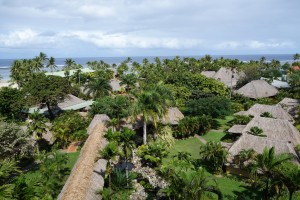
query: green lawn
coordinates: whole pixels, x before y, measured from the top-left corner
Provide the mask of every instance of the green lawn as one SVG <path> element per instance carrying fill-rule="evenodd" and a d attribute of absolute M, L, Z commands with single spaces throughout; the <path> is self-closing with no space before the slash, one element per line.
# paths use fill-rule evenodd
<path fill-rule="evenodd" d="M 200 140 L 194 137 L 191 137 L 191 138 L 180 140 L 176 140 L 176 142 L 174 146 L 171 150 L 169 154 L 168 158 L 167 158 L 162 162 L 166 162 L 172 159 L 171 158 L 171 157 L 181 151 L 183 151 L 187 152 L 191 154 L 192 158 L 196 159 L 200 158 L 199 157 L 200 146 L 204 144 L 200 142 Z"/>
<path fill-rule="evenodd" d="M 171 159 L 172 155 L 174 155 L 178 152 L 183 151 L 191 153 L 192 157 L 192 158 L 196 159 L 199 158 L 199 149 L 202 144 L 198 138 L 193 137 L 183 140 L 176 140 L 174 147 L 170 152 L 168 157 L 163 160 L 163 163 L 168 163 Z M 207 172 L 208 176 L 213 176 L 216 181 L 216 182 L 222 193 L 224 195 L 234 196 L 234 192 L 241 192 L 247 190 L 242 186 L 246 186 L 246 184 L 242 182 L 231 179 L 227 177 L 217 177 L 214 175 Z"/>
<path fill-rule="evenodd" d="M 227 134 L 223 132 L 216 132 L 212 131 L 210 132 L 209 132 L 202 136 L 207 142 L 211 141 L 215 141 L 217 142 L 221 141 L 221 139 Z"/>

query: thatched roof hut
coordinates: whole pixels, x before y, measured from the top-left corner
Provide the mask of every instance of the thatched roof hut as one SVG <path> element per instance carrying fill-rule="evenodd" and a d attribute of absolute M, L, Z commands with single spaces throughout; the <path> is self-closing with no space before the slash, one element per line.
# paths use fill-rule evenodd
<path fill-rule="evenodd" d="M 288 113 L 279 105 L 272 105 L 254 104 L 248 111 L 244 111 L 236 113 L 236 114 L 241 115 L 250 115 L 256 117 L 260 117 L 263 113 L 267 112 L 271 114 L 273 118 L 278 119 L 282 119 L 290 121 L 292 123 L 294 123 L 294 120 L 292 116 Z"/>
<path fill-rule="evenodd" d="M 297 108 L 298 108 L 300 104 L 300 100 L 296 99 L 288 98 L 284 98 L 283 100 L 278 103 L 278 104 L 290 114 L 293 116 L 296 116 L 297 114 Z"/>
<path fill-rule="evenodd" d="M 201 74 L 209 78 L 213 78 L 216 73 L 215 71 L 202 71 Z"/>
<path fill-rule="evenodd" d="M 116 79 L 111 79 L 109 85 L 110 83 L 111 88 L 112 86 L 112 91 L 116 91 L 117 92 L 121 91 L 121 87 L 120 82 L 122 82 Z"/>
<path fill-rule="evenodd" d="M 240 94 L 247 97 L 254 99 L 257 99 L 262 98 L 275 96 L 278 92 L 278 90 L 273 86 L 267 83 L 266 81 L 262 80 L 254 80 L 245 85 L 241 88 L 236 91 L 236 93 Z"/>
<path fill-rule="evenodd" d="M 245 76 L 244 72 L 239 72 L 239 71 L 235 69 L 232 71 L 231 69 L 222 67 L 217 72 L 211 71 L 205 71 L 201 72 L 201 74 L 207 77 L 216 79 L 217 80 L 223 83 L 228 87 L 235 87 L 240 79 Z"/>
<path fill-rule="evenodd" d="M 170 108 L 169 108 L 167 113 L 163 119 L 160 121 L 164 124 L 177 125 L 179 121 L 180 120 L 184 118 L 184 116 L 180 110 L 176 107 L 172 107 Z"/>
<path fill-rule="evenodd" d="M 276 154 L 288 153 L 289 154 L 293 157 L 294 162 L 299 164 L 299 157 L 298 157 L 296 152 L 295 152 L 293 144 L 289 142 L 285 141 L 275 140 L 264 137 L 261 137 L 248 134 L 244 134 L 230 147 L 229 151 L 230 155 L 234 157 L 234 156 L 238 155 L 239 152 L 244 149 L 252 149 L 258 153 L 262 153 L 265 147 L 270 148 L 275 146 L 275 150 Z"/>
<path fill-rule="evenodd" d="M 255 117 L 249 122 L 243 130 L 242 133 L 245 134 L 249 132 L 251 128 L 256 126 L 263 130 L 263 133 L 268 139 L 282 141 L 290 142 L 295 145 L 300 144 L 300 134 L 298 130 L 287 120 L 269 118 L 259 117 Z"/>
<path fill-rule="evenodd" d="M 227 131 L 230 133 L 238 134 L 242 134 L 243 130 L 245 129 L 246 125 L 234 125 Z"/>

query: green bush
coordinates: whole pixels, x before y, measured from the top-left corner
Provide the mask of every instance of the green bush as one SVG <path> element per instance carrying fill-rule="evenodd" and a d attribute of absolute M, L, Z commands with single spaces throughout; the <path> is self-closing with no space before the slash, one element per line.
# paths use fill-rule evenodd
<path fill-rule="evenodd" d="M 77 131 L 84 130 L 85 130 L 88 125 L 88 121 L 77 112 L 73 111 L 69 111 L 64 113 L 60 116 L 54 120 L 53 125 L 51 129 L 54 133 L 54 136 L 59 144 L 63 146 L 65 146 L 70 142 L 78 139 L 79 138 L 84 138 L 83 136 L 83 132 L 76 133 Z M 77 135 L 73 135 L 75 132 L 76 134 Z"/>
<path fill-rule="evenodd" d="M 231 124 L 234 125 L 234 124 L 247 125 L 252 119 L 252 117 L 248 115 L 235 115 L 235 117 L 232 121 Z"/>
<path fill-rule="evenodd" d="M 185 112 L 186 115 L 195 116 L 199 116 L 206 115 L 215 118 L 225 117 L 231 113 L 231 107 L 230 100 L 220 97 L 207 97 L 209 98 L 205 98 L 194 100 L 188 101 L 186 105 Z"/>
<path fill-rule="evenodd" d="M 167 156 L 168 154 L 168 153 L 165 142 L 164 142 L 160 140 L 157 140 L 153 142 L 150 142 L 146 145 L 141 145 L 138 149 L 138 150 L 137 154 L 142 158 L 142 162 L 147 165 L 154 167 L 155 167 L 161 164 L 163 158 Z"/>

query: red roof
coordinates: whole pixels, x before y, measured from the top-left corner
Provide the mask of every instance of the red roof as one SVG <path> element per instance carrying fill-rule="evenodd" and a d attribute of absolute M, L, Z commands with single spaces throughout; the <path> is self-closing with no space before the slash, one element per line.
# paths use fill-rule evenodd
<path fill-rule="evenodd" d="M 300 70 L 300 67 L 298 66 L 293 66 L 291 67 L 292 69 L 293 70 L 295 71 Z"/>

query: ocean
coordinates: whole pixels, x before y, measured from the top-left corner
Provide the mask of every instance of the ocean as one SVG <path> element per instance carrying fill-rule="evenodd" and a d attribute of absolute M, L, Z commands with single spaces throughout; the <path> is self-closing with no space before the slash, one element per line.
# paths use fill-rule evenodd
<path fill-rule="evenodd" d="M 264 55 L 262 54 L 259 54 L 255 55 L 211 55 L 213 59 L 219 58 L 221 57 L 233 59 L 237 59 L 241 61 L 259 60 L 262 56 L 266 57 L 266 61 L 269 61 L 273 59 L 278 60 L 282 63 L 287 62 L 291 63 L 292 61 L 293 63 L 293 54 L 268 54 Z M 98 61 L 102 60 L 107 63 L 110 64 L 118 64 L 127 59 L 127 57 L 74 57 L 76 58 L 72 58 L 76 63 L 85 66 L 88 61 Z M 7 80 L 9 79 L 10 71 L 10 67 L 12 63 L 15 59 L 0 59 L 0 75 L 4 78 L 2 79 Z M 140 63 L 142 62 L 144 58 L 148 58 L 149 62 L 153 62 L 155 57 L 153 56 L 144 56 L 139 57 L 131 57 L 132 61 L 134 61 Z M 64 64 L 65 59 L 67 58 L 56 58 L 56 65 L 57 65 L 60 70 Z M 176 56 L 157 56 L 161 59 L 172 59 Z M 186 57 L 193 57 L 197 59 L 198 59 L 204 56 L 202 55 L 198 56 L 180 56 L 181 58 Z"/>

